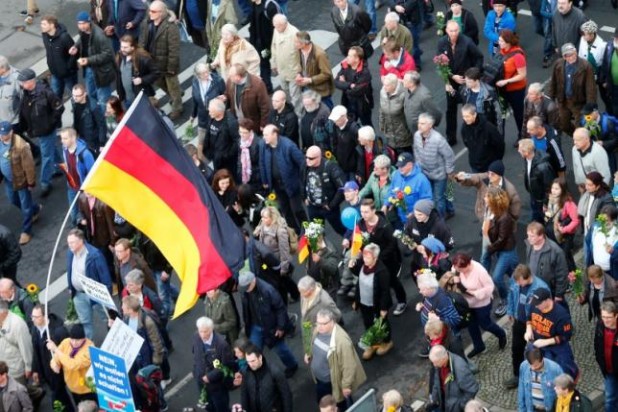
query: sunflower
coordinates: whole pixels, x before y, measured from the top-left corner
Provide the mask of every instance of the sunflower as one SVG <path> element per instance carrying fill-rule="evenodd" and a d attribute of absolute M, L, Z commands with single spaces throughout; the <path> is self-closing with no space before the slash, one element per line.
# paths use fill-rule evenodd
<path fill-rule="evenodd" d="M 325 151 L 324 155 L 327 160 L 328 158 L 328 160 L 332 159 L 333 155 L 331 151 Z"/>
<path fill-rule="evenodd" d="M 586 115 L 585 118 L 586 121 L 589 122 L 593 121 L 593 118 L 591 114 L 590 115 Z"/>
<path fill-rule="evenodd" d="M 39 289 L 37 285 L 33 283 L 31 283 L 26 286 L 26 291 L 30 294 L 38 293 L 39 291 Z"/>
<path fill-rule="evenodd" d="M 275 201 L 277 198 L 276 194 L 273 192 L 269 194 L 268 197 L 267 197 L 269 201 Z"/>

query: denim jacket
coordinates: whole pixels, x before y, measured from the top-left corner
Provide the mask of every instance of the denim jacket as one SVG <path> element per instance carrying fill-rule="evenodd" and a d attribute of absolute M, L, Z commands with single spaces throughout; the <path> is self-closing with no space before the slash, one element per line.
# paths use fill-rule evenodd
<path fill-rule="evenodd" d="M 507 312 L 508 316 L 512 316 L 519 321 L 526 321 L 530 316 L 531 309 L 532 309 L 530 304 L 526 303 L 525 308 L 526 320 L 517 319 L 517 313 L 518 303 L 520 291 L 520 286 L 512 280 L 511 281 L 508 297 Z M 549 290 L 549 288 L 545 281 L 538 277 L 534 275 L 533 281 L 528 290 L 526 294 L 526 302 L 528 302 L 531 296 L 537 289 L 542 288 Z"/>
<path fill-rule="evenodd" d="M 555 362 L 545 358 L 543 367 L 544 369 L 541 376 L 541 383 L 544 402 L 546 410 L 551 411 L 556 398 L 556 394 L 554 388 L 554 379 L 563 372 L 560 366 Z M 518 391 L 518 412 L 533 412 L 532 394 L 531 387 L 532 372 L 528 360 L 522 362 L 520 367 Z"/>

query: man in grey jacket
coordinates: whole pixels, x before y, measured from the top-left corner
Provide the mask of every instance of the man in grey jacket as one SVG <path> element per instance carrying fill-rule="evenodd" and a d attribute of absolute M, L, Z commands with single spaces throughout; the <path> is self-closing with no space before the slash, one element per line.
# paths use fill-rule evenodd
<path fill-rule="evenodd" d="M 479 389 L 479 385 L 471 371 L 468 362 L 459 356 L 449 352 L 443 345 L 437 345 L 432 347 L 428 357 L 434 366 L 430 372 L 430 380 L 429 385 L 430 401 L 426 411 L 435 411 L 456 412 L 463 411 L 467 402 L 475 397 Z"/>
<path fill-rule="evenodd" d="M 588 20 L 583 11 L 573 6 L 573 0 L 557 0 L 557 8 L 555 13 L 552 18 L 552 40 L 553 46 L 557 54 L 560 47 L 567 43 L 579 44 L 580 34 L 580 26 Z"/>
<path fill-rule="evenodd" d="M 407 125 L 411 134 L 416 133 L 417 129 L 418 118 L 421 113 L 428 113 L 432 115 L 435 120 L 433 125 L 438 127 L 443 113 L 438 109 L 433 100 L 433 96 L 427 87 L 421 84 L 420 74 L 416 71 L 410 71 L 404 74 L 403 81 L 403 86 L 405 87 L 404 112 Z"/>
<path fill-rule="evenodd" d="M 421 113 L 418 118 L 418 130 L 414 135 L 413 148 L 415 158 L 422 170 L 429 180 L 432 188 L 434 202 L 437 206 L 438 211 L 442 217 L 447 218 L 453 217 L 455 213 L 453 203 L 446 199 L 446 192 L 447 180 L 454 172 L 455 157 L 452 149 L 445 138 L 433 128 L 435 120 L 431 114 L 427 113 Z"/>
<path fill-rule="evenodd" d="M 3 394 L 0 398 L 0 410 L 7 412 L 32 412 L 34 409 L 25 386 L 21 384 L 8 375 L 9 368 L 5 361 L 0 361 L 0 394 Z"/>

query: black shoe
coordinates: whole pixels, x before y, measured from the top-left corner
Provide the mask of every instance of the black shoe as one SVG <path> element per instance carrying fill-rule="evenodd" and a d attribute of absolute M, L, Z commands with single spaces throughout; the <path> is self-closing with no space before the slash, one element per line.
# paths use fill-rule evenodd
<path fill-rule="evenodd" d="M 286 368 L 284 374 L 287 379 L 288 379 L 292 378 L 298 369 L 298 365 L 295 366 L 291 368 Z"/>
<path fill-rule="evenodd" d="M 455 212 L 447 212 L 445 218 L 445 220 L 448 220 L 454 217 L 455 217 Z"/>
<path fill-rule="evenodd" d="M 550 64 L 550 58 L 546 56 L 543 59 L 542 67 L 544 68 L 548 68 Z"/>
<path fill-rule="evenodd" d="M 486 349 L 484 348 L 481 350 L 474 349 L 466 355 L 468 359 L 471 359 L 478 355 L 484 353 Z"/>
<path fill-rule="evenodd" d="M 24 17 L 28 16 L 28 11 L 26 10 L 21 10 L 19 14 Z M 35 12 L 35 14 L 39 14 L 40 9 L 36 9 Z"/>
<path fill-rule="evenodd" d="M 44 187 L 43 188 L 41 192 L 41 197 L 44 198 L 48 197 L 51 192 L 53 186 L 49 185 Z"/>
<path fill-rule="evenodd" d="M 519 382 L 519 378 L 515 376 L 514 376 L 509 379 L 503 382 L 504 387 L 509 390 L 516 389 L 518 386 Z"/>
<path fill-rule="evenodd" d="M 506 347 L 507 343 L 507 338 L 505 333 L 503 336 L 499 338 L 499 349 L 502 350 Z"/>

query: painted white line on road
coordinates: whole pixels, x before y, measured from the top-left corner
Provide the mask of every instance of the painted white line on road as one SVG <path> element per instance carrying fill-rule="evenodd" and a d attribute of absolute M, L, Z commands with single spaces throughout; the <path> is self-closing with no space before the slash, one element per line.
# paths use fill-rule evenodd
<path fill-rule="evenodd" d="M 184 377 L 177 383 L 171 388 L 167 391 L 165 392 L 166 398 L 170 398 L 177 394 L 179 391 L 193 379 L 193 377 L 192 373 L 189 373 Z"/>
<path fill-rule="evenodd" d="M 53 300 L 57 296 L 68 288 L 67 278 L 67 274 L 65 271 L 60 277 L 50 284 L 49 289 L 49 301 Z M 45 299 L 46 295 L 45 290 L 42 290 L 39 294 L 39 299 L 42 305 L 47 303 Z"/>

